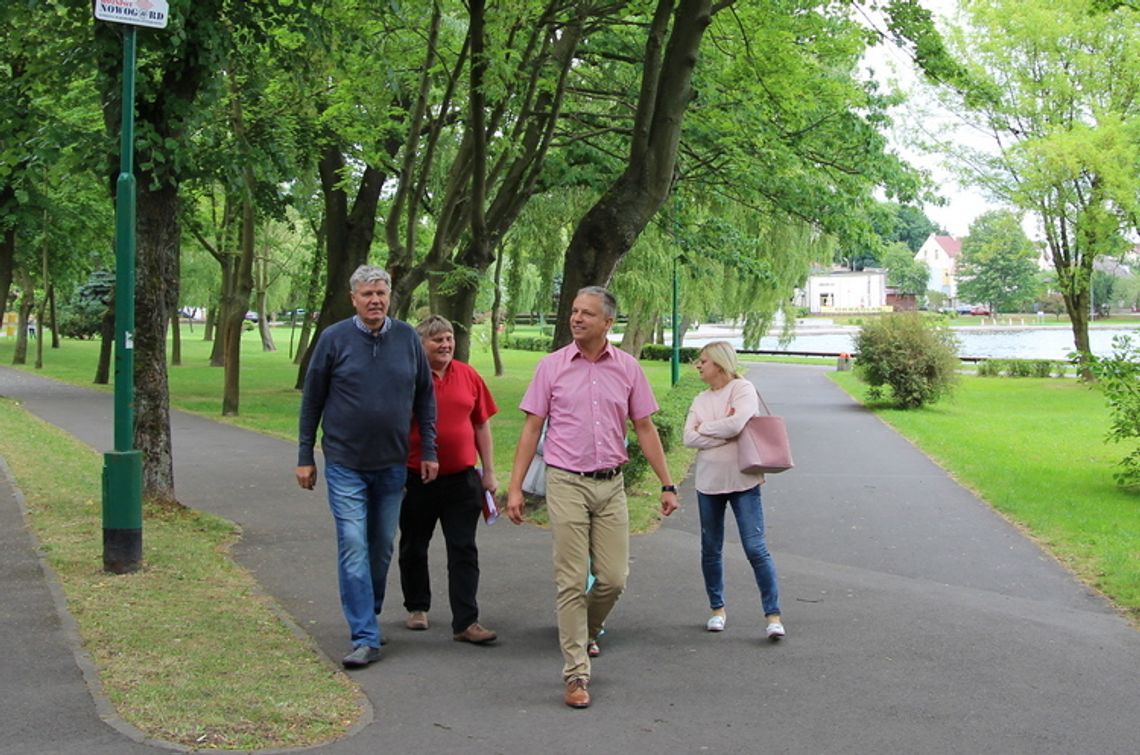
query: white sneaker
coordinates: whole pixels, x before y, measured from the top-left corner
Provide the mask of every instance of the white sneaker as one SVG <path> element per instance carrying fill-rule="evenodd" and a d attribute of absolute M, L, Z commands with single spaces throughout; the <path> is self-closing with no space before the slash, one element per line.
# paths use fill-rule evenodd
<path fill-rule="evenodd" d="M 784 637 L 786 633 L 783 624 L 778 621 L 767 624 L 766 633 L 768 640 L 777 641 Z"/>
<path fill-rule="evenodd" d="M 714 615 L 706 622 L 706 629 L 710 632 L 719 632 L 724 631 L 726 624 L 726 617 L 722 615 Z"/>

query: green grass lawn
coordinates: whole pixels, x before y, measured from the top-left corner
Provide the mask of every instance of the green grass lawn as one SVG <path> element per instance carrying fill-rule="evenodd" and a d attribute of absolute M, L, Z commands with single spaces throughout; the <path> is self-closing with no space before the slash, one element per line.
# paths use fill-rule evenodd
<path fill-rule="evenodd" d="M 9 400 L 0 399 L 0 450 L 20 488 L 43 553 L 61 583 L 85 649 L 98 668 L 101 686 L 122 718 L 154 738 L 192 748 L 238 750 L 308 746 L 344 736 L 366 709 L 358 689 L 279 619 L 278 610 L 249 573 L 235 564 L 229 550 L 240 536 L 238 528 L 222 518 L 173 506 L 145 505 L 144 568 L 130 575 L 114 576 L 102 572 L 100 482 L 103 456 L 64 432 L 32 416 Z"/>
<path fill-rule="evenodd" d="M 1140 494 L 1118 488 L 1112 479 L 1113 466 L 1126 452 L 1124 447 L 1106 443 L 1104 437 L 1110 421 L 1101 392 L 1071 379 L 987 378 L 964 376 L 952 397 L 922 410 L 906 411 L 870 404 L 876 413 L 994 507 L 1072 568 L 1080 577 L 1107 595 L 1135 622 L 1140 623 Z M 833 372 L 830 377 L 859 400 L 865 400 L 865 387 L 850 373 Z"/>

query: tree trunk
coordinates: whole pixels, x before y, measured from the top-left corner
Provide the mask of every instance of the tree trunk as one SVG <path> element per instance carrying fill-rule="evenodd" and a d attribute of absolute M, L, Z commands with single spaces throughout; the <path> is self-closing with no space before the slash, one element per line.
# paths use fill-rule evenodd
<path fill-rule="evenodd" d="M 659 317 L 646 311 L 651 308 L 645 304 L 638 304 L 630 314 L 620 343 L 620 349 L 638 358 L 644 345 L 652 340 Z"/>
<path fill-rule="evenodd" d="M 467 363 L 470 358 L 470 344 L 471 340 L 470 325 L 473 321 L 474 308 L 479 289 L 478 281 L 464 276 L 463 283 L 451 289 L 447 295 L 439 295 L 433 290 L 436 277 L 432 276 L 429 280 L 429 298 L 431 311 L 436 314 L 441 314 L 452 322 L 455 336 L 454 358 Z"/>
<path fill-rule="evenodd" d="M 28 335 L 30 319 L 34 306 L 34 287 L 30 277 L 25 271 L 21 276 L 20 282 L 22 290 L 18 308 L 18 315 L 16 341 L 12 364 L 17 365 L 25 365 L 27 361 Z"/>
<path fill-rule="evenodd" d="M 267 291 L 263 288 L 256 293 L 256 310 L 258 313 L 258 328 L 263 352 L 277 352 L 270 326 L 270 318 L 267 309 Z"/>
<path fill-rule="evenodd" d="M 43 368 L 43 344 L 45 340 L 45 330 L 44 323 L 46 322 L 47 306 L 47 300 L 45 295 L 40 301 L 38 305 L 36 318 L 37 322 L 37 335 L 35 347 L 35 360 L 34 365 L 35 369 L 40 370 Z"/>
<path fill-rule="evenodd" d="M 217 331 L 214 338 L 210 357 L 210 367 L 225 367 L 225 344 L 227 324 L 230 320 L 233 310 L 240 308 L 239 320 L 243 317 L 249 303 L 237 302 L 235 278 L 238 260 L 237 255 L 230 252 L 223 252 L 217 257 L 221 270 L 220 290 L 213 324 Z"/>
<path fill-rule="evenodd" d="M 99 385 L 109 384 L 110 368 L 115 337 L 114 303 L 112 302 L 104 313 L 101 322 L 101 343 L 97 367 L 93 382 Z"/>
<path fill-rule="evenodd" d="M 0 237 L 0 318 L 8 310 L 9 298 L 14 271 L 16 240 L 16 233 L 14 227 L 5 229 Z M 0 207 L 4 207 L 14 200 L 14 192 L 9 185 L 0 192 Z"/>
<path fill-rule="evenodd" d="M 239 261 L 235 275 L 233 297 L 225 320 L 223 333 L 225 365 L 222 411 L 223 416 L 238 416 L 240 406 L 240 360 L 242 331 L 246 309 L 253 286 L 252 272 L 254 252 L 256 215 L 253 200 L 251 176 L 247 175 L 247 192 L 243 202 L 243 212 Z"/>
<path fill-rule="evenodd" d="M 494 283 L 494 293 L 491 316 L 491 347 L 494 366 L 494 376 L 501 377 L 504 373 L 504 368 L 500 351 L 500 330 L 503 321 L 502 282 L 503 253 L 501 248 L 495 260 Z"/>
<path fill-rule="evenodd" d="M 60 348 L 60 340 L 58 324 L 58 316 L 54 282 L 48 288 L 49 316 L 52 335 L 51 348 L 56 349 Z"/>
<path fill-rule="evenodd" d="M 171 351 L 171 366 L 181 366 L 182 362 L 182 356 L 180 330 L 180 317 L 177 306 L 171 313 L 171 338 L 172 342 Z"/>
<path fill-rule="evenodd" d="M 164 502 L 176 502 L 174 483 L 169 414 L 169 392 L 165 345 L 165 334 L 170 312 L 178 300 L 177 250 L 179 241 L 178 189 L 168 183 L 153 189 L 148 175 L 138 180 L 137 215 L 137 278 L 134 347 L 135 411 L 134 446 L 143 453 L 143 494 L 148 498 Z"/>
<path fill-rule="evenodd" d="M 334 145 L 325 150 L 319 165 L 319 171 L 325 205 L 327 274 L 324 295 L 312 340 L 303 353 L 295 387 L 302 388 L 313 345 L 325 327 L 352 315 L 353 311 L 349 294 L 349 279 L 356 268 L 367 261 L 374 233 L 378 202 L 385 175 L 371 166 L 366 166 L 351 211 L 348 206 L 348 198 L 342 185 L 342 174 L 347 165 L 344 157 Z"/>
<path fill-rule="evenodd" d="M 312 330 L 313 321 L 319 289 L 322 257 L 321 252 L 325 236 L 325 224 L 323 220 L 317 234 L 317 242 L 312 257 L 306 294 L 304 311 L 301 330 L 296 350 L 293 354 L 293 363 L 300 365 L 307 350 Z"/>
<path fill-rule="evenodd" d="M 586 285 L 608 285 L 616 266 L 633 245 L 650 220 L 668 197 L 671 187 L 684 114 L 692 97 L 692 74 L 702 37 L 711 20 L 711 0 L 679 0 L 667 44 L 662 48 L 673 5 L 672 0 L 658 0 L 645 49 L 642 85 L 632 135 L 629 162 L 624 172 L 587 213 L 575 230 L 566 255 L 563 270 L 563 281 L 554 336 L 554 347 L 558 348 L 571 340 L 569 325 L 570 308 L 578 290 Z"/>

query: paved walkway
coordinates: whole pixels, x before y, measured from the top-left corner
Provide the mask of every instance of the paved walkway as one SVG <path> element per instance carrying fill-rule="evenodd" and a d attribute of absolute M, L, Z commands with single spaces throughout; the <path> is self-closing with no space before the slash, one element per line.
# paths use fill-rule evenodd
<path fill-rule="evenodd" d="M 778 566 L 788 638 L 778 645 L 764 642 L 758 597 L 734 534 L 726 550 L 729 628 L 718 636 L 702 631 L 707 607 L 701 582 L 695 499 L 690 480 L 682 488 L 682 507 L 658 532 L 633 539 L 630 586 L 611 619 L 591 685 L 594 707 L 577 712 L 562 705 L 548 532 L 503 521 L 481 531 L 483 621 L 501 633 L 497 646 L 476 647 L 451 641 L 445 604 L 429 632 L 404 631 L 397 576 L 393 573 L 381 625 L 389 641 L 383 661 L 353 675 L 373 705 L 371 719 L 350 737 L 317 749 L 324 753 L 540 753 L 545 752 L 764 753 L 1131 753 L 1140 741 L 1140 635 L 1102 600 L 904 440 L 838 390 L 818 367 L 763 364 L 750 372 L 773 409 L 787 418 L 798 467 L 771 479 L 763 489 L 769 541 Z M 333 534 L 323 492 L 303 492 L 293 482 L 293 445 L 186 414 L 173 414 L 177 493 L 184 503 L 240 522 L 245 535 L 235 554 L 331 659 L 345 652 L 347 635 L 337 599 Z M 84 685 L 82 656 L 73 657 L 75 636 L 51 579 L 40 566 L 9 477 L 0 473 L 0 753 L 127 754 L 157 751 L 139 740 Z M 0 392 L 103 452 L 112 444 L 111 397 L 0 367 Z M 436 596 L 445 596 L 443 555 L 436 542 L 432 554 Z"/>

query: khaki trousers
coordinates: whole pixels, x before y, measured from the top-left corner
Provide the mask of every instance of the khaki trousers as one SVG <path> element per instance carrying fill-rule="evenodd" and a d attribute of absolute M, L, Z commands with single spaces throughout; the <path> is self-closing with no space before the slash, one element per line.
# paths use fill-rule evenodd
<path fill-rule="evenodd" d="M 607 617 L 624 590 L 629 571 L 629 518 L 622 474 L 608 480 L 597 480 L 548 467 L 546 501 L 553 538 L 553 562 L 556 587 L 559 637 L 564 662 L 563 679 L 589 678 L 591 668 L 586 646 L 589 640 L 597 637 Z M 596 579 L 590 592 L 585 591 L 590 564 Z"/>

